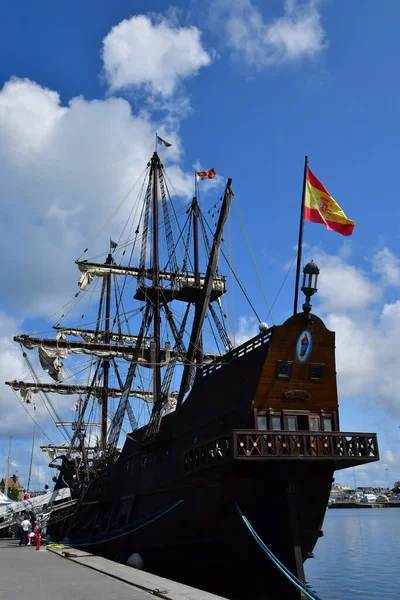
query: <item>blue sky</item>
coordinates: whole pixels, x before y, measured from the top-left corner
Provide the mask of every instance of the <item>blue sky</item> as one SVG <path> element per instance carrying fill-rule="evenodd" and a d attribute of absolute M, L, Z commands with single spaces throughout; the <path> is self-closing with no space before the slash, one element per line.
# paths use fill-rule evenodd
<path fill-rule="evenodd" d="M 274 300 L 295 255 L 304 155 L 308 154 L 311 168 L 357 226 L 351 239 L 327 231 L 320 225 L 306 224 L 304 259 L 316 259 L 321 269 L 319 293 L 314 302 L 316 311 L 337 334 L 337 360 L 342 430 L 378 431 L 382 462 L 355 472 L 360 484 L 400 480 L 400 411 L 397 358 L 400 327 L 400 270 L 396 173 L 399 150 L 398 70 L 400 6 L 395 3 L 378 4 L 372 0 L 355 0 L 345 4 L 326 1 L 230 1 L 165 3 L 98 0 L 60 4 L 44 1 L 34 5 L 26 1 L 1 6 L 0 77 L 3 85 L 0 94 L 0 243 L 3 260 L 3 290 L 0 308 L 0 380 L 18 377 L 25 369 L 10 339 L 17 332 L 49 329 L 53 315 L 76 291 L 77 271 L 73 263 L 150 157 L 156 129 L 174 145 L 162 155 L 181 200 L 190 197 L 193 167 L 215 168 L 220 177 L 202 194 L 205 210 L 219 197 L 225 178 L 230 177 L 270 305 Z M 32 422 L 8 389 L 2 387 L 4 418 L 0 426 L 0 463 L 4 471 L 9 435 L 14 433 L 15 460 L 22 479 L 26 477 Z M 235 260 L 262 318 L 272 323 L 253 275 L 237 221 L 233 223 Z M 280 323 L 291 314 L 294 279 L 293 268 L 273 309 L 273 322 Z M 237 296 L 235 312 L 238 337 L 254 334 L 257 326 L 248 307 Z M 38 457 L 37 482 L 48 478 L 45 457 Z M 338 473 L 336 481 L 353 483 L 353 473 Z M 119 229 L 114 222 L 104 239 Z"/>

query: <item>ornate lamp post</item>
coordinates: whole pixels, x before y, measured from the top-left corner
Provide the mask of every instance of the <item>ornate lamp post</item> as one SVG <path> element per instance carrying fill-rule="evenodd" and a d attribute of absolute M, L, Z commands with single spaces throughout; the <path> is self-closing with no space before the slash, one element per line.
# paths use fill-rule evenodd
<path fill-rule="evenodd" d="M 310 300 L 312 296 L 317 292 L 317 284 L 318 276 L 320 272 L 318 266 L 312 261 L 305 265 L 303 272 L 303 284 L 300 290 L 305 294 L 306 300 L 302 307 L 304 312 L 307 314 L 311 312 L 312 305 L 310 304 Z"/>

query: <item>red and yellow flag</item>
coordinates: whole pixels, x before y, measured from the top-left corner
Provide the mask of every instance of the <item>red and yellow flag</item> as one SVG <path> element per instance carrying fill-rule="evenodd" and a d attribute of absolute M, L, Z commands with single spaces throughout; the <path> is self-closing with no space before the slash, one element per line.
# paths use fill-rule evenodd
<path fill-rule="evenodd" d="M 196 172 L 196 175 L 197 179 L 203 180 L 210 179 L 214 178 L 216 176 L 216 172 L 214 168 L 213 168 L 208 171 Z"/>
<path fill-rule="evenodd" d="M 347 218 L 343 211 L 319 180 L 315 176 L 307 167 L 306 190 L 304 212 L 304 219 L 311 222 L 324 224 L 327 229 L 338 232 L 343 235 L 348 236 L 353 233 L 355 222 Z"/>

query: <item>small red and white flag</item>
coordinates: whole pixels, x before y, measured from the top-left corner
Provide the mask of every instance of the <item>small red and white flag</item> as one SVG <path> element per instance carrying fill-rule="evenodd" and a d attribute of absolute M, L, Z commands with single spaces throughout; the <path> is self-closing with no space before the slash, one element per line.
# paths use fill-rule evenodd
<path fill-rule="evenodd" d="M 119 244 L 110 239 L 110 248 L 115 249 L 118 245 Z"/>
<path fill-rule="evenodd" d="M 196 177 L 198 180 L 202 180 L 211 179 L 215 177 L 216 176 L 216 172 L 214 168 L 213 168 L 208 171 L 206 171 L 196 172 Z"/>

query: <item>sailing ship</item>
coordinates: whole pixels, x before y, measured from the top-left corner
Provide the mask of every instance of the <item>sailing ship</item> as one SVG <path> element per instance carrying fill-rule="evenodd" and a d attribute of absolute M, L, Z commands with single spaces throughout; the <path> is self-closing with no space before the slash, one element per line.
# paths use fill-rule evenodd
<path fill-rule="evenodd" d="M 58 471 L 55 490 L 68 486 L 77 501 L 73 512 L 54 519 L 49 528 L 53 541 L 68 538 L 71 544 L 124 563 L 134 554 L 148 571 L 231 598 L 300 598 L 300 591 L 291 585 L 261 549 L 242 522 L 240 510 L 272 553 L 304 583 L 304 561 L 310 557 L 320 535 L 335 470 L 379 460 L 376 434 L 340 432 L 335 361 L 335 336 L 311 310 L 310 298 L 317 290 L 318 267 L 312 262 L 305 266 L 302 290 L 306 296 L 302 311 L 296 311 L 281 325 L 259 324 L 259 333 L 241 345 L 234 345 L 228 333 L 224 306 L 227 279 L 220 270 L 224 226 L 228 217 L 233 195 L 231 178 L 227 181 L 223 195 L 214 208 L 214 224 L 210 227 L 196 197 L 188 206 L 173 208 L 164 167 L 156 151 L 147 166 L 142 199 L 132 211 L 133 219 L 117 242 L 112 242 L 104 261 L 80 259 L 76 262 L 81 274 L 76 301 L 95 288 L 99 295 L 95 318 L 81 326 L 67 324 L 68 312 L 55 324 L 56 338 L 15 336 L 29 362 L 27 350 L 38 349 L 40 364 L 55 382 L 42 381 L 29 361 L 33 382 L 7 382 L 29 402 L 40 392 L 68 443 L 46 446 Z M 75 419 L 64 423 L 51 397 L 56 394 L 75 395 Z M 76 366 L 80 354 L 86 358 L 86 382 L 66 374 L 62 359 L 70 358 Z M 201 259 L 200 237 L 207 252 Z"/>

